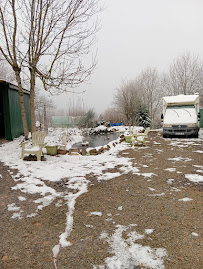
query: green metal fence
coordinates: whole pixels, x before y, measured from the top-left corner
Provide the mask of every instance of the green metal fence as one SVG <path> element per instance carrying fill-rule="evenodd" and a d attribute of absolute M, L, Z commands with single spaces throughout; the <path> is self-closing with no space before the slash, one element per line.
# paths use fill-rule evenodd
<path fill-rule="evenodd" d="M 52 126 L 55 127 L 66 127 L 70 128 L 74 127 L 74 122 L 72 117 L 68 116 L 53 116 L 52 119 Z"/>

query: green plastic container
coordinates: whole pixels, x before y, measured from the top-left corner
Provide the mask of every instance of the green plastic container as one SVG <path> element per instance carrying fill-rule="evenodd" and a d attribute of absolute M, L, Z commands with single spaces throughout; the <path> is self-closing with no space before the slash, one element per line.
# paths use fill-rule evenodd
<path fill-rule="evenodd" d="M 125 141 L 128 143 L 132 142 L 131 141 L 132 136 L 125 136 Z"/>
<path fill-rule="evenodd" d="M 46 146 L 47 153 L 48 155 L 52 155 L 53 156 L 57 154 L 57 146 Z"/>

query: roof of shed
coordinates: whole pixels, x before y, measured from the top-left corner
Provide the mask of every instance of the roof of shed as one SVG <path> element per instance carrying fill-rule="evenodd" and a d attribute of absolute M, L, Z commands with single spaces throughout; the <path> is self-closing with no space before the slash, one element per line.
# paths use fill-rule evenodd
<path fill-rule="evenodd" d="M 18 91 L 18 86 L 15 85 L 6 81 L 2 80 L 0 80 L 0 84 L 7 85 L 10 89 L 14 89 L 14 90 Z M 25 89 L 23 89 L 23 92 L 29 94 L 30 94 L 30 91 L 29 91 Z"/>

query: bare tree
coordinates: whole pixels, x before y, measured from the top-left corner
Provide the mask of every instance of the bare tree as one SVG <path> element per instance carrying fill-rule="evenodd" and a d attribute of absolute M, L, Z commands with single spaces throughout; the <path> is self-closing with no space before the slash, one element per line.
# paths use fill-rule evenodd
<path fill-rule="evenodd" d="M 76 117 L 80 117 L 84 116 L 86 112 L 85 110 L 84 103 L 83 99 L 78 96 L 77 97 L 75 100 L 75 93 L 73 93 L 73 98 L 72 102 L 69 102 L 68 105 L 68 110 L 66 114 L 68 113 L 69 116 Z"/>
<path fill-rule="evenodd" d="M 170 66 L 167 85 L 167 90 L 170 94 L 174 95 L 175 94 L 190 94 L 199 93 L 203 90 L 203 86 L 201 80 L 201 79 L 203 72 L 203 64 L 202 62 L 197 55 L 192 55 L 191 53 L 187 52 L 181 56 L 176 58 L 172 64 Z"/>
<path fill-rule="evenodd" d="M 145 105 L 149 113 L 149 115 L 152 121 L 152 126 L 153 126 L 156 120 L 156 116 L 160 106 L 161 102 L 161 98 L 162 96 L 160 86 L 160 77 L 158 71 L 154 68 L 147 68 L 140 74 L 139 79 L 140 86 L 140 90 L 142 93 L 142 101 Z"/>
<path fill-rule="evenodd" d="M 139 84 L 135 81 L 126 81 L 128 82 L 123 82 L 121 86 L 120 87 L 116 89 L 116 92 L 114 96 L 114 104 L 119 111 L 126 116 L 127 122 L 129 124 L 139 104 L 140 100 L 139 88 Z"/>
<path fill-rule="evenodd" d="M 53 111 L 55 107 L 53 103 L 52 99 L 40 93 L 38 89 L 35 93 L 35 107 L 36 119 L 40 124 L 40 129 L 44 129 L 46 132 L 49 125 L 50 127 L 51 123 L 51 116 L 54 114 Z"/>
<path fill-rule="evenodd" d="M 126 116 L 121 113 L 120 113 L 119 109 L 113 108 L 115 107 L 112 107 L 107 109 L 100 115 L 100 119 L 102 119 L 107 122 L 109 121 L 113 123 L 117 123 L 122 122 L 124 123 L 126 120 Z"/>
<path fill-rule="evenodd" d="M 200 68 L 198 78 L 199 82 L 198 82 L 200 86 L 199 92 L 200 100 L 200 106 L 203 107 L 203 68 Z"/>
<path fill-rule="evenodd" d="M 41 81 L 45 90 L 70 91 L 70 88 L 76 87 L 89 78 L 95 67 L 95 62 L 94 58 L 88 66 L 84 65 L 82 61 L 82 57 L 90 53 L 90 48 L 93 44 L 95 34 L 98 29 L 97 20 L 94 19 L 99 10 L 98 5 L 98 0 L 2 0 L 0 6 L 0 14 L 1 40 L 0 51 L 4 57 L 14 70 L 19 90 L 22 116 L 25 136 L 28 132 L 25 114 L 22 84 L 22 77 L 21 73 L 25 72 L 29 78 L 30 90 L 31 128 L 31 132 L 35 131 L 35 120 L 34 101 L 36 78 Z"/>
<path fill-rule="evenodd" d="M 23 91 L 21 78 L 20 73 L 21 73 L 21 69 L 24 57 L 22 57 L 19 50 L 18 49 L 19 40 L 17 34 L 17 17 L 15 4 L 15 0 L 9 0 L 5 2 L 2 1 L 0 4 L 0 24 L 1 42 L 0 51 L 4 57 L 10 65 L 14 71 L 16 80 L 18 85 L 20 101 L 22 118 L 25 137 L 27 140 L 28 136 L 28 128 L 26 119 L 26 115 L 24 101 Z"/>

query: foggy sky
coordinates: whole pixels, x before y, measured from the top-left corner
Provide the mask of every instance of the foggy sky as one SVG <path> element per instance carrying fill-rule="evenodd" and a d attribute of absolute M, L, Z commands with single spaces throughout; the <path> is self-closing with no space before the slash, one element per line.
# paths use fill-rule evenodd
<path fill-rule="evenodd" d="M 85 90 L 85 93 L 79 95 L 70 93 L 55 97 L 57 106 L 68 110 L 68 106 L 81 104 L 86 109 L 93 108 L 99 114 L 111 105 L 116 88 L 121 84 L 123 80 L 135 79 L 138 74 L 148 67 L 155 67 L 159 72 L 166 71 L 174 59 L 186 52 L 190 52 L 199 55 L 203 60 L 203 18 L 202 14 L 203 6 L 203 0 L 107 0 L 104 2 L 105 8 L 99 15 L 101 22 L 101 28 L 97 35 L 97 41 L 96 46 L 98 50 L 97 55 L 98 62 L 97 67 L 88 83 L 82 85 L 75 91 L 81 91 Z"/>

